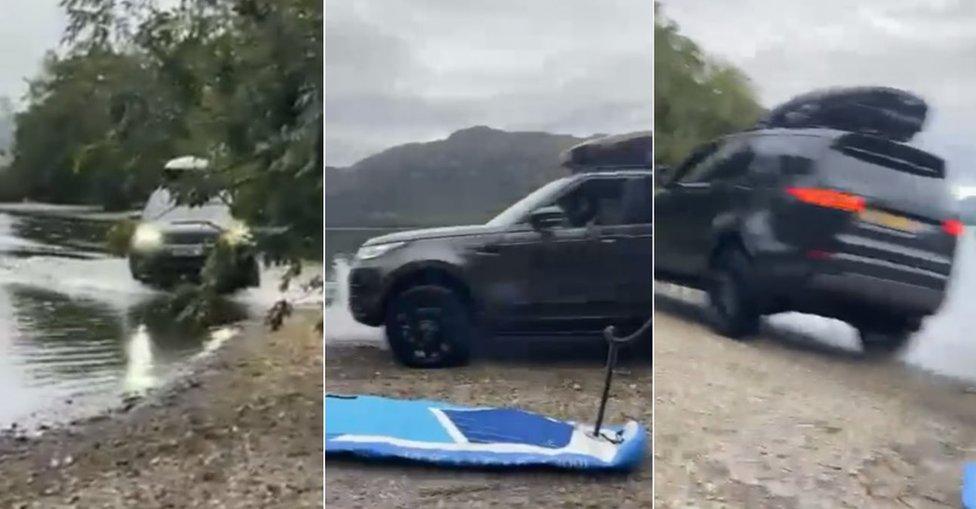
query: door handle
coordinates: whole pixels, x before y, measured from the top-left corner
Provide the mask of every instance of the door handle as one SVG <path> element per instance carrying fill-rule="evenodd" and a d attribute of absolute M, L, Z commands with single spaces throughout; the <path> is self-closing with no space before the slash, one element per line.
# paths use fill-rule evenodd
<path fill-rule="evenodd" d="M 618 238 L 600 238 L 600 243 L 608 244 L 612 244 L 617 242 Z"/>

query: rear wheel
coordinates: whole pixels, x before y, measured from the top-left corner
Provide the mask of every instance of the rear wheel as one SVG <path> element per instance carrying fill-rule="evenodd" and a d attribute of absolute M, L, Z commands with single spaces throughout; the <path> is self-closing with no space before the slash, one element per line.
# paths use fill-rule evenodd
<path fill-rule="evenodd" d="M 736 339 L 746 339 L 758 332 L 760 321 L 760 315 L 757 300 L 757 294 L 752 281 L 753 270 L 751 262 L 739 248 L 726 248 L 716 259 L 709 278 L 708 295 L 708 315 L 715 331 L 724 336 Z"/>
<path fill-rule="evenodd" d="M 396 295 L 387 307 L 385 324 L 387 338 L 395 358 L 404 365 L 417 368 L 434 368 L 461 365 L 468 362 L 472 343 L 476 333 L 470 311 L 457 294 L 448 288 L 432 285 L 425 285 L 407 289 Z"/>

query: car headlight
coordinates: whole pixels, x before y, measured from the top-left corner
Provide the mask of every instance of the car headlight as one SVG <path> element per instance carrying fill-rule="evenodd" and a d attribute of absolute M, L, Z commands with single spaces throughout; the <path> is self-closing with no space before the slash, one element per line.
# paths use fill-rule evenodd
<path fill-rule="evenodd" d="M 407 242 L 392 242 L 390 243 L 378 244 L 366 246 L 362 246 L 358 251 L 355 257 L 360 260 L 366 260 L 379 257 L 391 251 L 404 246 Z"/>
<path fill-rule="evenodd" d="M 133 235 L 131 243 L 132 247 L 136 250 L 143 251 L 150 251 L 159 248 L 163 243 L 163 233 L 157 228 L 149 224 L 142 224 L 138 226 Z"/>
<path fill-rule="evenodd" d="M 228 244 L 232 246 L 250 243 L 252 240 L 252 235 L 250 229 L 242 223 L 235 223 L 222 233 L 222 237 Z"/>

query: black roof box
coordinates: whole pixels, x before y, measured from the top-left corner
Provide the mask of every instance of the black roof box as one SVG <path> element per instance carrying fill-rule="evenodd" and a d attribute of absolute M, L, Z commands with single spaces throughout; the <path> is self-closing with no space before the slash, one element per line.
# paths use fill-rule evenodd
<path fill-rule="evenodd" d="M 612 169 L 649 169 L 653 167 L 653 137 L 650 131 L 638 132 L 604 137 L 586 141 L 570 148 L 563 152 L 560 156 L 561 165 L 577 173 L 588 171 Z"/>
<path fill-rule="evenodd" d="M 848 87 L 819 90 L 800 95 L 773 109 L 757 124 L 756 128 L 800 128 L 821 127 L 876 135 L 902 142 L 908 141 L 921 130 L 926 119 L 928 107 L 924 100 L 909 92 L 887 87 Z"/>

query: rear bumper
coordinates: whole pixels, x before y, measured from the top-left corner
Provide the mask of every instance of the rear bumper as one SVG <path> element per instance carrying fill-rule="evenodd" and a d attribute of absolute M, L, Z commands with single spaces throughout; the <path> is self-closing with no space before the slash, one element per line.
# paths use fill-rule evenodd
<path fill-rule="evenodd" d="M 917 315 L 929 315 L 935 313 L 941 305 L 944 298 L 944 290 L 874 277 L 860 274 L 847 273 L 845 274 L 818 274 L 811 277 L 807 284 L 808 291 L 840 302 L 860 302 L 869 307 L 877 307 Z"/>
<path fill-rule="evenodd" d="M 854 321 L 867 315 L 886 316 L 924 317 L 936 313 L 944 300 L 949 277 L 908 266 L 900 266 L 888 263 L 852 261 L 841 256 L 835 259 L 812 260 L 797 256 L 775 259 L 757 259 L 755 266 L 760 271 L 763 293 L 770 300 L 766 304 L 770 312 L 793 310 L 813 313 L 849 321 Z"/>

